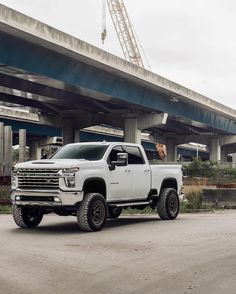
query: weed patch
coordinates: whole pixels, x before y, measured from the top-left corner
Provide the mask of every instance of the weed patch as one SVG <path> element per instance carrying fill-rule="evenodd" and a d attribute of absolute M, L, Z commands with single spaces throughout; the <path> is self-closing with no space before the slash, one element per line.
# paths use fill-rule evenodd
<path fill-rule="evenodd" d="M 0 214 L 11 214 L 11 206 L 4 206 L 0 205 Z"/>

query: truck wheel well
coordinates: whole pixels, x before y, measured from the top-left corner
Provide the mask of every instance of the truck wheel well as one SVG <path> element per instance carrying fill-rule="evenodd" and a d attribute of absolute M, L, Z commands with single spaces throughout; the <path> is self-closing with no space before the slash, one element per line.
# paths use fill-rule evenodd
<path fill-rule="evenodd" d="M 83 190 L 85 194 L 90 193 L 98 193 L 102 195 L 106 200 L 106 185 L 104 180 L 99 178 L 94 178 L 96 179 L 89 179 L 84 183 Z"/>
<path fill-rule="evenodd" d="M 161 190 L 164 188 L 172 188 L 176 190 L 177 191 L 178 191 L 178 187 L 176 179 L 172 178 L 167 178 L 169 179 L 164 179 L 162 183 Z"/>

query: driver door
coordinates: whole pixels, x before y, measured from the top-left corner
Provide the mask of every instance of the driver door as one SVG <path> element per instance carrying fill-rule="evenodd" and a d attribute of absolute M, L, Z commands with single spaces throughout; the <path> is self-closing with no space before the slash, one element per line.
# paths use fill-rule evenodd
<path fill-rule="evenodd" d="M 118 201 L 125 200 L 132 197 L 133 191 L 132 175 L 128 166 L 115 166 L 117 167 L 113 170 L 109 170 L 109 186 L 110 190 L 109 197 L 108 201 Z M 108 157 L 108 164 L 109 164 L 113 161 L 117 161 L 117 153 L 121 153 L 124 152 L 124 151 L 121 145 L 116 145 L 118 146 L 113 147 Z"/>

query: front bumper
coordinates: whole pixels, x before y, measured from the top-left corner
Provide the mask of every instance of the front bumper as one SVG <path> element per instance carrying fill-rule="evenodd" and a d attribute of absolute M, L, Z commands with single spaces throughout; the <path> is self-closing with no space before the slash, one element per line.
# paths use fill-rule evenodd
<path fill-rule="evenodd" d="M 73 206 L 82 201 L 84 193 L 82 191 L 74 192 L 76 191 L 71 192 L 67 192 L 59 190 L 46 191 L 38 190 L 26 190 L 16 189 L 11 191 L 11 200 L 13 204 L 21 206 L 27 205 L 34 206 L 52 207 Z"/>

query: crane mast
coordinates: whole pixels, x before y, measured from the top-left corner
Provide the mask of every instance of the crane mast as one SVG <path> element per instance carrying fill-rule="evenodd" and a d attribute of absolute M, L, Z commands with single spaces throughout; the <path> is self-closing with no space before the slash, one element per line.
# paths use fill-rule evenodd
<path fill-rule="evenodd" d="M 140 53 L 132 26 L 125 6 L 123 0 L 107 0 L 107 3 L 112 20 L 119 40 L 125 59 L 131 62 L 132 63 L 144 68 L 144 64 Z"/>

